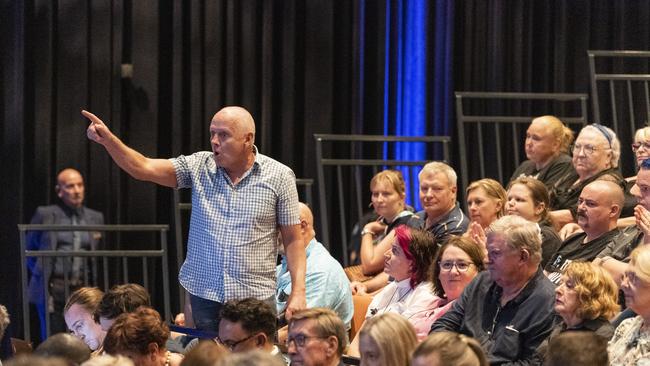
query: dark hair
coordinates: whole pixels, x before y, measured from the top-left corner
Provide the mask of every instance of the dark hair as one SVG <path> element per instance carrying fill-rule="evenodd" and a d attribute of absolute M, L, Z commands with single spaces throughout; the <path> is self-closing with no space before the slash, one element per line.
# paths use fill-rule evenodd
<path fill-rule="evenodd" d="M 94 315 L 95 321 L 99 321 L 100 317 L 107 319 L 114 319 L 124 313 L 132 312 L 141 306 L 151 306 L 150 296 L 145 288 L 140 285 L 129 283 L 115 286 L 105 293 L 100 302 Z"/>
<path fill-rule="evenodd" d="M 221 310 L 221 319 L 225 319 L 234 323 L 240 323 L 243 329 L 250 334 L 259 332 L 263 332 L 271 342 L 274 338 L 276 330 L 276 319 L 275 312 L 268 303 L 254 298 L 246 298 L 239 300 L 232 300 L 225 303 Z"/>
<path fill-rule="evenodd" d="M 550 207 L 550 198 L 548 190 L 545 184 L 537 179 L 530 177 L 520 177 L 508 183 L 507 192 L 516 184 L 520 184 L 526 187 L 528 190 L 535 206 L 540 204 L 544 204 L 544 209 L 540 215 L 539 223 L 545 223 L 551 226 L 553 225 L 552 219 L 549 213 Z"/>
<path fill-rule="evenodd" d="M 222 345 L 211 340 L 204 340 L 199 342 L 199 344 L 187 352 L 180 365 L 183 366 L 214 366 L 219 361 L 226 357 L 230 352 Z"/>
<path fill-rule="evenodd" d="M 405 225 L 399 225 L 395 230 L 396 240 L 404 252 L 407 259 L 412 260 L 411 269 L 411 273 L 410 286 L 413 288 L 426 279 L 432 262 L 436 254 L 438 247 L 433 236 L 430 232 L 409 227 Z"/>
<path fill-rule="evenodd" d="M 479 272 L 485 269 L 484 264 L 484 253 L 474 241 L 466 237 L 452 235 L 442 247 L 438 251 L 434 261 L 430 268 L 430 280 L 432 283 L 434 294 L 440 297 L 444 297 L 445 295 L 440 279 L 439 281 L 440 269 L 438 262 L 441 260 L 442 256 L 448 247 L 453 246 L 462 250 L 470 257 L 471 261 L 476 267 L 478 272 Z"/>
<path fill-rule="evenodd" d="M 141 355 L 147 355 L 149 352 L 149 344 L 154 343 L 158 345 L 159 349 L 164 349 L 170 334 L 169 328 L 161 318 L 159 313 L 154 309 L 143 306 L 130 313 L 126 313 L 119 315 L 107 333 L 103 345 L 106 352 L 112 355 L 121 354 L 125 352 L 130 352 Z"/>
<path fill-rule="evenodd" d="M 545 365 L 550 366 L 570 365 L 599 366 L 605 366 L 609 365 L 607 347 L 608 343 L 607 339 L 593 332 L 575 331 L 566 331 L 554 337 L 550 340 L 548 350 L 546 356 L 546 361 Z"/>
<path fill-rule="evenodd" d="M 38 346 L 34 352 L 35 355 L 48 358 L 53 357 L 59 357 L 69 362 L 69 363 L 78 365 L 89 359 L 91 355 L 91 351 L 83 341 L 73 335 L 65 333 L 59 333 L 51 336 Z"/>
<path fill-rule="evenodd" d="M 95 287 L 82 287 L 73 292 L 69 297 L 64 307 L 64 313 L 68 311 L 72 305 L 76 304 L 80 306 L 85 310 L 91 314 L 94 314 L 98 307 L 102 299 L 104 294 L 99 288 Z"/>

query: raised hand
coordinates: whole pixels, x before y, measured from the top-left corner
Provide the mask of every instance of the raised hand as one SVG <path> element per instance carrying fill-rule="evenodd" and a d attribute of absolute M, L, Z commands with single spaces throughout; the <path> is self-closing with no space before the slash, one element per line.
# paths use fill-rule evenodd
<path fill-rule="evenodd" d="M 87 137 L 91 140 L 103 145 L 105 144 L 112 134 L 111 132 L 101 119 L 92 113 L 82 109 L 81 114 L 89 120 L 90 124 L 87 129 Z"/>

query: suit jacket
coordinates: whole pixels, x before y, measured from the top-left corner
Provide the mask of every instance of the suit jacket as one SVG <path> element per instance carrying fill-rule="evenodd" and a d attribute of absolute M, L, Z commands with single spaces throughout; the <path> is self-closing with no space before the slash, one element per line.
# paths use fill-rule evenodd
<path fill-rule="evenodd" d="M 72 225 L 72 218 L 75 214 L 78 225 L 104 225 L 104 218 L 102 213 L 83 206 L 75 210 L 61 203 L 55 205 L 39 206 L 29 224 L 62 225 Z M 66 267 L 60 257 L 56 260 L 40 258 L 28 258 L 28 266 L 30 275 L 28 294 L 31 303 L 44 304 L 44 283 L 49 283 L 51 275 L 63 277 L 64 268 L 70 270 L 69 261 Z M 73 250 L 73 232 L 63 232 L 31 231 L 26 235 L 27 250 Z M 90 250 L 97 249 L 100 238 L 98 234 L 89 232 L 79 232 L 81 249 Z"/>

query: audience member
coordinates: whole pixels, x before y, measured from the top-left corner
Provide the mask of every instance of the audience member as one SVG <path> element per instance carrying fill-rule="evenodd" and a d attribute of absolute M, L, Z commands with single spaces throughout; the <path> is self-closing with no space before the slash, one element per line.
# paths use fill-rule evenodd
<path fill-rule="evenodd" d="M 616 329 L 614 335 L 608 345 L 608 352 L 611 366 L 628 365 L 639 365 L 646 364 L 650 359 L 650 331 L 648 326 L 650 322 L 650 246 L 641 246 L 633 251 L 628 265 L 625 271 L 621 285 L 625 298 L 625 304 L 639 316 L 624 320 Z"/>
<path fill-rule="evenodd" d="M 558 179 L 574 171 L 569 154 L 569 149 L 574 137 L 573 131 L 566 126 L 561 120 L 554 116 L 547 115 L 533 119 L 526 133 L 525 146 L 525 152 L 528 160 L 524 161 L 515 171 L 510 180 L 512 181 L 518 178 L 525 177 L 531 177 L 539 180 L 549 189 L 554 186 Z"/>
<path fill-rule="evenodd" d="M 520 216 L 530 221 L 538 223 L 542 237 L 542 258 L 541 265 L 543 269 L 548 263 L 552 255 L 561 247 L 562 241 L 555 229 L 549 214 L 549 197 L 547 188 L 542 182 L 534 178 L 528 177 L 522 177 L 511 181 L 508 187 L 506 210 L 507 214 Z"/>
<path fill-rule="evenodd" d="M 347 345 L 347 334 L 343 322 L 332 310 L 324 308 L 312 308 L 296 312 L 289 322 L 289 332 L 287 340 L 288 352 L 292 365 L 311 366 L 342 366 L 341 358 L 343 351 Z"/>
<path fill-rule="evenodd" d="M 548 351 L 548 357 L 543 366 L 610 366 L 607 351 L 607 341 L 602 337 L 592 332 L 567 331 L 550 340 Z"/>
<path fill-rule="evenodd" d="M 80 366 L 136 366 L 130 358 L 120 355 L 115 356 L 106 354 L 103 354 L 96 357 L 93 357 L 87 361 Z"/>
<path fill-rule="evenodd" d="M 370 182 L 371 204 L 378 216 L 377 220 L 366 224 L 361 232 L 360 258 L 362 274 L 366 276 L 375 275 L 383 270 L 383 255 L 390 247 L 393 237 L 388 235 L 399 225 L 408 223 L 413 213 L 407 209 L 405 201 L 406 196 L 404 179 L 401 172 L 397 170 L 385 170 L 376 174 Z M 358 280 L 357 277 L 350 280 Z"/>
<path fill-rule="evenodd" d="M 487 233 L 488 271 L 479 274 L 466 288 L 460 297 L 448 311 L 433 324 L 431 332 L 444 331 L 452 331 L 475 337 L 487 352 L 490 363 L 495 364 L 514 362 L 525 363 L 533 359 L 537 347 L 549 334 L 553 326 L 554 286 L 544 275 L 539 266 L 541 259 L 541 236 L 537 225 L 517 216 L 504 216 L 491 224 Z"/>
<path fill-rule="evenodd" d="M 69 362 L 59 357 L 45 357 L 32 354 L 23 354 L 9 360 L 6 364 L 6 366 L 75 366 L 75 364 Z"/>
<path fill-rule="evenodd" d="M 486 178 L 471 183 L 466 190 L 468 214 L 471 222 L 466 234 L 478 244 L 484 248 L 485 246 L 485 229 L 494 221 L 503 215 L 505 211 L 506 196 L 506 192 L 500 183 L 492 179 Z"/>
<path fill-rule="evenodd" d="M 64 278 L 67 271 L 68 284 L 72 289 L 76 289 L 91 278 L 85 258 L 49 258 L 37 259 L 33 257 L 28 259 L 28 267 L 30 275 L 28 292 L 29 302 L 35 306 L 38 313 L 41 341 L 47 337 L 45 317 L 47 308 L 50 314 L 50 331 L 55 332 L 65 332 L 65 324 L 62 316 L 66 293 Z M 47 206 L 39 206 L 29 224 L 62 225 L 100 225 L 104 223 L 103 213 L 84 207 L 85 191 L 84 181 L 80 172 L 74 169 L 66 168 L 59 172 L 57 176 L 55 190 L 59 200 L 55 204 Z M 29 231 L 26 238 L 27 250 L 59 250 L 63 251 L 80 250 L 93 250 L 97 248 L 101 234 L 90 232 L 65 232 Z M 51 300 L 45 298 L 44 284 L 48 284 L 48 292 Z"/>
<path fill-rule="evenodd" d="M 99 289 L 95 287 L 82 287 L 71 294 L 64 307 L 64 317 L 66 324 L 72 335 L 83 341 L 92 350 L 94 355 L 98 355 L 102 353 L 102 346 L 106 331 L 102 329 L 101 325 L 94 319 L 94 315 L 98 308 L 103 296 L 103 292 Z"/>
<path fill-rule="evenodd" d="M 348 327 L 354 312 L 352 296 L 347 277 L 340 264 L 315 237 L 314 222 L 314 217 L 309 207 L 303 203 L 299 203 L 300 223 L 302 238 L 305 247 L 307 267 L 305 281 L 307 307 L 325 307 L 334 310 Z M 275 300 L 278 314 L 284 313 L 292 288 L 292 283 L 286 258 L 283 254 L 281 263 L 277 267 L 277 288 Z M 282 246 L 278 250 L 283 253 Z"/>
<path fill-rule="evenodd" d="M 132 359 L 137 366 L 176 366 L 180 364 L 183 356 L 166 350 L 165 345 L 170 335 L 169 329 L 156 310 L 143 306 L 132 312 L 128 312 L 118 316 L 108 330 L 104 342 L 104 349 L 106 353 L 113 355 L 123 355 Z"/>
<path fill-rule="evenodd" d="M 217 363 L 229 355 L 229 351 L 222 345 L 216 342 L 208 340 L 205 340 L 200 342 L 187 353 L 180 364 L 182 366 L 216 366 Z"/>
<path fill-rule="evenodd" d="M 221 305 L 231 299 L 253 297 L 263 300 L 273 299 L 276 287 L 275 268 L 277 262 L 276 232 L 278 225 L 283 236 L 292 280 L 292 293 L 287 302 L 287 319 L 295 311 L 305 307 L 305 255 L 299 228 L 298 198 L 294 173 L 290 168 L 260 153 L 255 145 L 255 123 L 250 113 L 242 107 L 230 106 L 222 109 L 213 116 L 210 126 L 210 140 L 212 151 L 205 151 L 170 159 L 150 159 L 125 145 L 100 119 L 90 112 L 81 111 L 91 122 L 87 130 L 88 138 L 104 146 L 115 162 L 135 179 L 149 181 L 171 188 L 191 188 L 193 207 L 190 225 L 186 259 L 180 271 L 179 282 L 189 292 L 195 327 L 200 329 L 217 330 Z"/>
<path fill-rule="evenodd" d="M 130 313 L 142 306 L 151 307 L 151 302 L 149 294 L 145 288 L 137 284 L 129 283 L 127 284 L 113 286 L 110 290 L 105 293 L 96 309 L 94 316 L 96 321 L 101 325 L 102 330 L 107 331 L 118 316 L 124 313 Z"/>
<path fill-rule="evenodd" d="M 641 245 L 650 243 L 650 158 L 642 162 L 636 178 L 635 189 L 638 195 L 638 203 L 634 210 L 636 225 L 625 228 L 622 232 L 609 243 L 606 248 L 602 250 L 594 261 L 594 263 L 601 266 L 609 272 L 616 282 L 620 284 L 623 273 L 627 267 L 627 263 L 630 259 L 630 255 L 633 250 Z"/>
<path fill-rule="evenodd" d="M 34 352 L 35 355 L 47 358 L 54 357 L 59 357 L 74 365 L 78 365 L 89 359 L 91 354 L 91 351 L 86 344 L 76 337 L 66 333 L 59 333 L 49 337 L 42 343 L 38 346 Z"/>
<path fill-rule="evenodd" d="M 283 355 L 274 343 L 277 322 L 274 309 L 266 302 L 252 298 L 247 298 L 240 300 L 233 300 L 226 302 L 222 308 L 219 327 L 219 335 L 217 341 L 231 351 L 235 353 L 259 349 L 271 354 L 283 360 Z"/>
<path fill-rule="evenodd" d="M 458 333 L 442 331 L 432 334 L 420 344 L 416 348 L 413 354 L 412 366 L 443 366 L 447 365 L 462 366 L 488 366 L 489 364 L 485 353 L 478 342 L 474 339 Z"/>
<path fill-rule="evenodd" d="M 4 338 L 5 332 L 11 322 L 10 321 L 10 317 L 6 307 L 5 306 L 0 304 L 0 341 Z"/>
<path fill-rule="evenodd" d="M 580 132 L 572 149 L 573 155 L 572 161 L 576 173 L 568 173 L 557 181 L 550 191 L 552 215 L 556 227 L 561 227 L 576 220 L 578 199 L 584 187 L 594 181 L 599 180 L 607 180 L 623 186 L 624 182 L 618 170 L 620 151 L 620 143 L 614 132 L 609 128 L 596 123 L 584 127 Z"/>
<path fill-rule="evenodd" d="M 418 227 L 425 229 L 433 234 L 436 243 L 443 244 L 450 235 L 460 235 L 467 231 L 469 224 L 469 220 L 464 214 L 456 200 L 457 194 L 457 176 L 455 171 L 448 165 L 442 162 L 430 162 L 423 167 L 419 174 L 419 186 L 420 190 L 419 195 L 421 205 L 424 209 L 416 214 L 415 218 L 419 222 Z"/>
<path fill-rule="evenodd" d="M 583 231 L 575 234 L 566 239 L 560 248 L 551 258 L 545 269 L 550 280 L 555 284 L 559 283 L 562 274 L 569 263 L 576 260 L 591 261 L 603 250 L 620 231 L 617 227 L 617 223 L 624 201 L 624 195 L 621 187 L 615 183 L 602 180 L 597 180 L 585 186 L 580 195 L 577 208 L 577 223 Z"/>
<path fill-rule="evenodd" d="M 359 346 L 361 358 L 361 365 L 366 366 L 376 366 L 407 365 L 410 363 L 411 353 L 417 344 L 417 341 L 413 325 L 402 316 L 394 313 L 384 313 L 372 318 L 368 319 L 360 330 L 360 337 Z"/>
<path fill-rule="evenodd" d="M 435 308 L 429 310 L 424 314 L 424 318 L 414 323 L 418 340 L 424 339 L 430 330 L 433 323 L 447 311 L 460 296 L 465 288 L 476 276 L 480 272 L 485 269 L 483 250 L 468 238 L 453 235 L 438 251 L 435 259 L 430 268 L 430 281 L 433 286 L 433 292 L 439 299 Z"/>
<path fill-rule="evenodd" d="M 228 355 L 223 358 L 213 366 L 287 366 L 281 360 L 265 352 L 258 350 L 254 350 L 243 353 L 236 353 Z M 294 364 L 298 366 L 298 362 Z"/>
<path fill-rule="evenodd" d="M 559 335 L 567 331 L 583 331 L 592 332 L 606 340 L 610 339 L 614 332 L 614 328 L 609 322 L 619 310 L 618 301 L 618 288 L 609 274 L 600 268 L 588 262 L 572 262 L 566 269 L 556 290 L 555 311 L 563 320 L 554 327 L 549 337 L 537 350 L 541 358 L 548 357 L 547 348 L 549 342 Z"/>

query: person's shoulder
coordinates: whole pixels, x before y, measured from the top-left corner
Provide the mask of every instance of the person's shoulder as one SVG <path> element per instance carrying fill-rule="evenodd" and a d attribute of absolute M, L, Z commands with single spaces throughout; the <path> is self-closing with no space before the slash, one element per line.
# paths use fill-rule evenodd
<path fill-rule="evenodd" d="M 572 157 L 569 155 L 565 153 L 561 153 L 557 158 L 552 161 L 550 165 L 552 166 L 556 166 L 571 165 L 572 167 Z"/>
<path fill-rule="evenodd" d="M 289 172 L 293 172 L 293 170 L 289 167 L 283 163 L 275 159 L 258 152 L 256 156 L 255 161 L 262 169 L 273 169 L 274 171 Z"/>
<path fill-rule="evenodd" d="M 103 222 L 104 220 L 104 214 L 100 211 L 89 208 L 84 206 L 84 210 L 86 215 L 89 217 L 94 220 L 101 221 Z"/>

